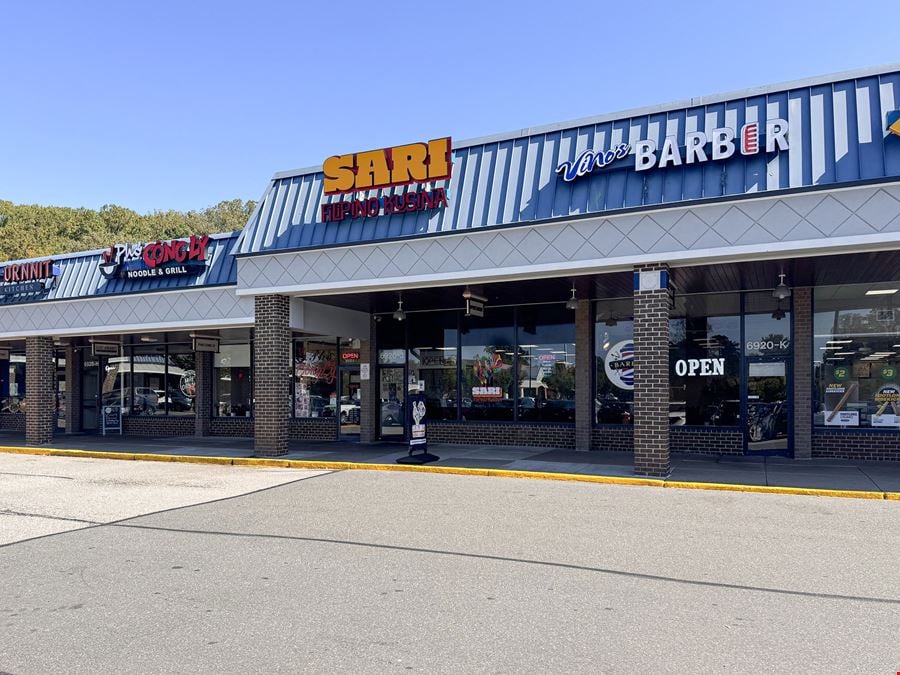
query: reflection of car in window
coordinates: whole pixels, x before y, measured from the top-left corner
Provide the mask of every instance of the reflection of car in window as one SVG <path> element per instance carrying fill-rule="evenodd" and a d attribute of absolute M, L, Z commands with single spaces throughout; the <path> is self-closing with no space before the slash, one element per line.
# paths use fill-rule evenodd
<path fill-rule="evenodd" d="M 402 407 L 399 401 L 394 400 L 383 401 L 381 405 L 381 418 L 382 426 L 401 426 L 403 423 L 403 418 Z"/>
<path fill-rule="evenodd" d="M 171 388 L 167 391 L 159 390 L 152 390 L 156 395 L 160 408 L 167 403 L 170 411 L 184 412 L 192 410 L 193 406 L 193 400 L 181 391 Z"/>
<path fill-rule="evenodd" d="M 774 403 L 749 403 L 748 408 L 748 435 L 751 442 L 770 440 L 782 433 L 786 433 L 787 417 L 787 411 L 782 400 Z"/>
<path fill-rule="evenodd" d="M 354 424 L 359 423 L 360 417 L 360 405 L 359 401 L 348 397 L 342 397 L 340 403 L 340 424 Z M 328 404 L 323 409 L 322 416 L 327 417 L 335 417 L 335 404 Z"/>
<path fill-rule="evenodd" d="M 633 421 L 633 403 L 630 401 L 624 401 L 612 398 L 606 398 L 595 401 L 596 418 L 598 423 L 605 424 L 631 424 Z"/>

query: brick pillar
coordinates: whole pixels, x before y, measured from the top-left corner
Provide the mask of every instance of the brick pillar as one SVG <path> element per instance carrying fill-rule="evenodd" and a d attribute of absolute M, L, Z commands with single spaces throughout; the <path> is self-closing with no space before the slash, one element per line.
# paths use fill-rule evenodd
<path fill-rule="evenodd" d="M 286 296 L 276 295 L 264 295 L 255 297 L 254 381 L 253 385 L 255 402 L 254 412 L 255 452 L 256 456 L 279 456 L 287 453 L 291 399 L 290 377 L 292 372 L 291 363 L 290 299 Z"/>
<path fill-rule="evenodd" d="M 379 385 L 377 379 L 377 355 L 375 350 L 374 319 L 370 323 L 369 336 L 361 336 L 360 345 L 360 364 L 369 364 L 370 380 L 361 380 L 360 385 L 360 443 L 371 443 L 377 441 L 379 436 L 380 408 Z"/>
<path fill-rule="evenodd" d="M 194 402 L 195 424 L 195 436 L 201 437 L 210 435 L 212 400 L 212 378 L 213 354 L 209 352 L 195 352 L 195 393 Z"/>
<path fill-rule="evenodd" d="M 589 451 L 592 446 L 592 433 L 594 417 L 593 370 L 595 366 L 594 353 L 594 323 L 592 317 L 591 300 L 581 299 L 575 313 L 576 370 L 575 375 L 575 436 L 576 450 Z"/>
<path fill-rule="evenodd" d="M 793 431 L 794 456 L 797 459 L 810 459 L 812 448 L 812 411 L 811 407 L 812 373 L 812 288 L 796 288 L 793 292 L 793 307 L 792 311 L 793 333 L 792 347 L 793 351 Z"/>
<path fill-rule="evenodd" d="M 81 412 L 82 406 L 81 387 L 82 355 L 81 351 L 70 346 L 66 350 L 65 381 L 66 385 L 65 400 L 65 411 L 66 433 L 77 433 L 81 431 Z"/>
<path fill-rule="evenodd" d="M 26 337 L 26 443 L 36 445 L 46 444 L 52 442 L 56 423 L 54 345 L 51 337 L 33 337 Z"/>
<path fill-rule="evenodd" d="M 635 350 L 634 387 L 634 448 L 635 472 L 644 475 L 664 477 L 668 475 L 670 470 L 669 425 L 669 344 L 668 321 L 669 314 L 668 291 L 660 279 L 662 273 L 668 274 L 668 267 L 663 264 L 635 266 L 634 317 L 634 344 Z"/>

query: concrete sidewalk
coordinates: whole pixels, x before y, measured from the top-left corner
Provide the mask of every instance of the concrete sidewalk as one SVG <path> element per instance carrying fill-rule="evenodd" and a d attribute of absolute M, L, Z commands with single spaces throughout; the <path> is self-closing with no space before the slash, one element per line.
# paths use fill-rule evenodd
<path fill-rule="evenodd" d="M 673 455 L 670 481 L 861 491 L 900 492 L 900 463 L 822 459 L 796 460 L 781 457 Z M 580 452 L 563 450 L 501 446 L 432 444 L 428 449 L 441 458 L 430 466 L 460 467 L 623 477 L 634 477 L 632 452 Z M 196 437 L 161 438 L 74 435 L 57 437 L 51 445 L 44 447 L 98 451 L 241 458 L 253 456 L 253 440 L 248 438 Z M 323 442 L 291 441 L 286 459 L 373 464 L 393 464 L 398 458 L 406 455 L 406 445 L 399 443 L 362 444 L 349 442 Z M 23 434 L 0 432 L 0 446 L 24 446 Z"/>

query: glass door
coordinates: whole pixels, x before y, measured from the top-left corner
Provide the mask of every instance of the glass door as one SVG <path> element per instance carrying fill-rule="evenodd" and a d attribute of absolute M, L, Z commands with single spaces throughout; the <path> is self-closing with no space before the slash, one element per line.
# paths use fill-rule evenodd
<path fill-rule="evenodd" d="M 65 352 L 57 352 L 56 357 L 56 409 L 57 429 L 61 431 L 65 431 L 67 427 L 67 421 L 65 417 L 66 403 L 66 363 Z"/>
<path fill-rule="evenodd" d="M 340 367 L 340 385 L 336 405 L 336 414 L 339 419 L 339 433 L 342 438 L 358 439 L 360 431 L 360 370 L 358 366 Z"/>
<path fill-rule="evenodd" d="M 379 371 L 380 429 L 381 439 L 401 440 L 405 438 L 404 377 L 404 368 L 400 366 L 391 367 L 382 366 Z"/>
<path fill-rule="evenodd" d="M 749 359 L 747 363 L 746 381 L 746 405 L 745 428 L 746 446 L 748 454 L 792 454 L 792 445 L 790 415 L 791 406 L 789 361 L 785 359 L 765 360 Z"/>
<path fill-rule="evenodd" d="M 99 357 L 86 357 L 81 374 L 81 427 L 84 432 L 90 433 L 97 432 L 99 428 L 99 403 L 100 383 L 99 379 L 100 361 Z"/>

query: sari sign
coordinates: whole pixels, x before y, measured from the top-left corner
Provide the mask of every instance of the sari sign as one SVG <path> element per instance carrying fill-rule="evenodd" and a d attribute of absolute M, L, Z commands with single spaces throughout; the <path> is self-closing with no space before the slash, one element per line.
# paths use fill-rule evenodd
<path fill-rule="evenodd" d="M 451 179 L 452 167 L 452 144 L 450 136 L 428 141 L 330 157 L 323 162 L 323 191 L 326 196 L 364 192 Z M 432 210 L 446 207 L 448 203 L 445 187 L 438 187 L 432 190 L 415 190 L 382 196 L 370 196 L 359 199 L 337 200 L 322 204 L 320 214 L 322 222 L 337 222 L 347 219 L 365 218 Z"/>

